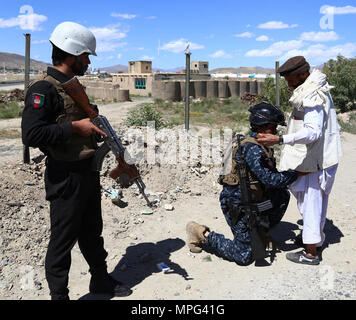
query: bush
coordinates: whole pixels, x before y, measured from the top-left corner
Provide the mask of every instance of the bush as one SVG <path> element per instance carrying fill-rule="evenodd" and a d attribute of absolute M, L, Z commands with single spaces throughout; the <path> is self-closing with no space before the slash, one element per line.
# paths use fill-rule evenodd
<path fill-rule="evenodd" d="M 130 111 L 126 120 L 125 119 L 125 124 L 128 126 L 147 126 L 147 122 L 154 121 L 155 123 L 155 128 L 158 130 L 163 127 L 168 126 L 162 118 L 162 114 L 157 110 L 149 104 L 143 104 L 137 109 Z"/>
<path fill-rule="evenodd" d="M 324 67 L 324 73 L 327 75 L 329 84 L 335 87 L 331 92 L 335 106 L 339 112 L 345 112 L 350 111 L 356 109 L 356 58 L 350 59 L 345 58 L 342 56 L 338 56 L 336 60 L 329 60 L 327 64 Z"/>
<path fill-rule="evenodd" d="M 262 101 L 263 100 L 269 102 L 273 104 L 276 104 L 276 90 L 275 79 L 271 77 L 267 77 L 264 82 L 262 89 L 262 93 L 258 100 Z M 289 101 L 290 98 L 292 93 L 289 88 L 287 82 L 284 78 L 280 78 L 280 107 L 282 111 L 287 112 L 291 112 L 293 108 Z"/>
<path fill-rule="evenodd" d="M 12 101 L 12 102 L 5 104 L 0 103 L 0 119 L 9 119 L 14 118 L 21 117 L 23 112 L 23 108 L 20 105 L 18 101 Z"/>

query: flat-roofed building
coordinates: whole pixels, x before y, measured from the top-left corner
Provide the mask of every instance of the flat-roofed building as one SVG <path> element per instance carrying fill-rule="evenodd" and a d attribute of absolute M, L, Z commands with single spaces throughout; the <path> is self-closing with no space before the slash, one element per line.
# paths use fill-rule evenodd
<path fill-rule="evenodd" d="M 191 73 L 194 73 L 205 74 L 209 73 L 209 62 L 207 61 L 191 61 L 191 67 L 190 65 L 191 71 Z"/>
<path fill-rule="evenodd" d="M 129 70 L 128 70 L 130 74 L 139 74 L 148 73 L 152 73 L 152 61 L 130 61 L 129 64 Z"/>

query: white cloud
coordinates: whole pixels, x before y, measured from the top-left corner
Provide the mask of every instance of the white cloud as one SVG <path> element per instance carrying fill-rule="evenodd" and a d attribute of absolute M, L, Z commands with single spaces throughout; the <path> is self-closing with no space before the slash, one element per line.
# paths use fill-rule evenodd
<path fill-rule="evenodd" d="M 122 54 L 121 53 L 117 55 L 117 58 L 120 59 L 122 58 Z"/>
<path fill-rule="evenodd" d="M 122 31 L 118 29 L 118 25 L 112 25 L 114 26 L 98 27 L 91 27 L 90 29 L 93 33 L 95 36 L 97 40 L 97 52 L 108 52 L 113 51 L 117 48 L 123 47 L 124 46 L 128 44 L 125 42 L 117 42 L 127 37 L 127 32 L 129 31 Z"/>
<path fill-rule="evenodd" d="M 281 29 L 294 28 L 298 26 L 299 25 L 295 24 L 289 25 L 280 21 L 271 21 L 259 25 L 258 28 L 263 29 Z"/>
<path fill-rule="evenodd" d="M 113 17 L 125 19 L 129 20 L 133 19 L 137 17 L 137 15 L 133 14 L 125 14 L 115 13 L 111 13 L 112 18 Z"/>
<path fill-rule="evenodd" d="M 268 36 L 264 35 L 261 36 L 256 38 L 256 41 L 269 41 L 270 40 Z"/>
<path fill-rule="evenodd" d="M 32 42 L 32 44 L 38 44 L 49 43 L 49 40 L 34 40 L 30 42 Z"/>
<path fill-rule="evenodd" d="M 214 58 L 224 58 L 229 59 L 227 58 L 232 58 L 232 55 L 228 54 L 223 50 L 219 50 L 214 53 L 210 55 L 209 56 L 209 57 Z"/>
<path fill-rule="evenodd" d="M 290 41 L 282 41 L 274 43 L 269 47 L 265 49 L 256 49 L 248 51 L 245 55 L 247 57 L 271 57 L 278 56 L 282 53 L 286 51 L 298 49 L 304 46 L 304 44 L 302 40 L 292 40 Z"/>
<path fill-rule="evenodd" d="M 339 54 L 347 58 L 353 58 L 356 54 L 356 43 L 346 43 L 346 44 L 329 47 L 324 44 L 318 44 L 312 45 L 302 50 L 291 50 L 287 52 L 281 57 L 279 59 L 280 61 L 284 61 L 292 57 L 301 55 L 305 57 L 311 64 L 320 64 L 326 62 L 330 59 L 335 59 Z"/>
<path fill-rule="evenodd" d="M 356 7 L 350 6 L 341 7 L 337 7 L 325 5 L 326 6 L 322 6 L 319 13 L 326 14 L 342 15 L 345 14 L 356 14 Z"/>
<path fill-rule="evenodd" d="M 126 37 L 127 36 L 127 32 L 122 31 L 118 30 L 117 26 L 109 26 L 101 28 L 93 27 L 89 29 L 94 33 L 94 34 L 97 40 L 107 41 L 116 40 L 120 40 Z"/>
<path fill-rule="evenodd" d="M 157 17 L 155 16 L 149 16 L 147 17 L 146 18 L 146 19 L 151 20 L 157 19 Z"/>
<path fill-rule="evenodd" d="M 254 37 L 254 34 L 250 32 L 245 32 L 243 33 L 234 35 L 235 37 L 240 38 L 250 38 Z"/>
<path fill-rule="evenodd" d="M 323 42 L 334 41 L 339 39 L 339 37 L 336 32 L 332 31 L 328 32 L 305 32 L 301 34 L 300 39 L 302 40 L 316 42 Z"/>
<path fill-rule="evenodd" d="M 98 41 L 97 46 L 96 52 L 110 52 L 114 51 L 118 48 L 121 48 L 127 45 L 127 42 L 115 42 L 117 43 L 106 41 Z"/>
<path fill-rule="evenodd" d="M 40 24 L 48 20 L 47 16 L 36 14 L 31 6 L 27 5 L 25 5 L 20 8 L 20 12 L 21 14 L 16 17 L 13 18 L 5 19 L 0 18 L 0 28 L 4 28 L 19 27 L 23 30 L 38 31 L 42 30 L 40 26 Z"/>
<path fill-rule="evenodd" d="M 186 39 L 182 38 L 183 39 L 176 40 L 165 44 L 158 49 L 163 50 L 175 53 L 179 53 L 184 51 L 184 50 L 187 46 L 188 42 Z M 197 44 L 190 42 L 189 41 L 190 46 L 190 50 L 195 50 L 202 49 L 205 47 L 202 45 Z"/>
<path fill-rule="evenodd" d="M 208 39 L 214 39 L 215 38 L 215 34 L 210 34 L 204 38 Z"/>
<path fill-rule="evenodd" d="M 154 60 L 154 57 L 151 57 L 146 55 L 142 57 L 141 60 Z"/>

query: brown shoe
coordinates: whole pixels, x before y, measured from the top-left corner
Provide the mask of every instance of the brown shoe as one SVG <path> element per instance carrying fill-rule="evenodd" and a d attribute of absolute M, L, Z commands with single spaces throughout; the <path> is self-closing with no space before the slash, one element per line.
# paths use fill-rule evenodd
<path fill-rule="evenodd" d="M 188 238 L 188 246 L 191 252 L 194 253 L 201 253 L 202 251 L 201 244 L 207 242 L 205 237 L 204 234 L 206 231 L 210 231 L 210 229 L 204 225 L 200 225 L 195 222 L 191 221 L 186 226 L 186 230 Z"/>

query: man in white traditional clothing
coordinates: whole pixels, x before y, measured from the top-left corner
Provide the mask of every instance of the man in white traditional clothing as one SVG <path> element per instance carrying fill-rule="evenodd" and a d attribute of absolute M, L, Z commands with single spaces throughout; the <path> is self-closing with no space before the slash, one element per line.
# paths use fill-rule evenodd
<path fill-rule="evenodd" d="M 294 170 L 306 173 L 290 185 L 290 190 L 297 199 L 298 208 L 303 218 L 302 242 L 305 249 L 299 252 L 287 253 L 286 258 L 293 262 L 312 265 L 318 265 L 320 261 L 317 248 L 321 247 L 326 239 L 323 231 L 326 219 L 328 200 L 334 181 L 339 161 L 342 154 L 339 127 L 335 110 L 330 92 L 333 87 L 328 84 L 325 74 L 316 69 L 310 73 L 310 65 L 301 55 L 290 59 L 277 70 L 286 80 L 293 93 L 290 101 L 294 108 L 289 120 L 286 135 L 280 136 L 266 134 L 260 135 L 258 142 L 267 146 L 271 146 L 275 144 L 285 144 L 282 151 L 279 170 L 295 169 Z"/>

